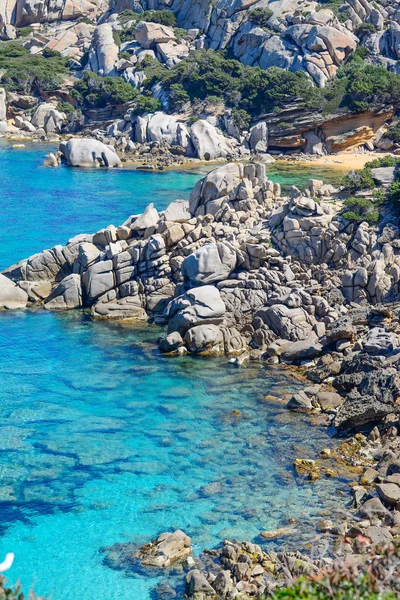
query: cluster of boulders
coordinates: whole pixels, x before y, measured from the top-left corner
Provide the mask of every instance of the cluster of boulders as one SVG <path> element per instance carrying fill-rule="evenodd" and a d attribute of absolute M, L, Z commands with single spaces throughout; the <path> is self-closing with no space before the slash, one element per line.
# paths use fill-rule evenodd
<path fill-rule="evenodd" d="M 288 406 L 295 410 L 323 410 L 331 412 L 337 429 L 348 429 L 376 421 L 396 410 L 400 387 L 398 371 L 400 347 L 396 300 L 399 294 L 400 262 L 396 241 L 400 239 L 399 227 L 388 218 L 382 231 L 366 223 L 350 223 L 340 213 L 340 199 L 335 188 L 312 179 L 303 193 L 293 187 L 289 197 L 282 196 L 280 186 L 268 180 L 262 163 L 239 164 L 229 163 L 212 171 L 195 185 L 189 201 L 177 200 L 160 213 L 151 203 L 141 215 L 134 215 L 118 228 L 112 225 L 91 235 L 83 234 L 73 238 L 65 245 L 46 250 L 7 269 L 0 283 L 0 303 L 5 308 L 15 308 L 38 303 L 50 310 L 90 307 L 92 317 L 119 319 L 149 319 L 167 326 L 166 336 L 160 341 L 160 351 L 170 353 L 228 354 L 240 365 L 252 356 L 263 357 L 272 363 L 303 365 L 316 385 L 293 399 Z M 89 166 L 118 164 L 115 152 L 98 142 L 74 139 L 62 144 L 54 160 Z"/>
<path fill-rule="evenodd" d="M 234 56 L 244 64 L 263 68 L 275 67 L 306 72 L 320 87 L 337 74 L 338 67 L 363 43 L 372 51 L 372 60 L 397 72 L 399 19 L 396 5 L 390 0 L 375 5 L 367 0 L 346 0 L 337 14 L 328 9 L 317 10 L 317 4 L 308 0 L 283 0 L 268 7 L 271 12 L 267 26 L 260 27 L 252 17 L 252 10 L 267 8 L 255 0 L 240 3 L 220 0 L 211 7 L 208 1 L 201 0 L 193 7 L 185 0 L 149 2 L 145 0 L 135 4 L 134 11 L 169 9 L 175 13 L 180 30 L 158 23 L 130 19 L 125 15 L 126 3 L 115 0 L 109 8 L 100 0 L 78 4 L 71 2 L 58 6 L 48 2 L 33 4 L 25 0 L 15 0 L 0 9 L 0 37 L 14 39 L 17 27 L 29 25 L 33 31 L 23 44 L 33 55 L 47 50 L 60 52 L 74 71 L 88 70 L 103 76 L 120 77 L 142 92 L 146 76 L 142 63 L 145 58 L 153 58 L 169 69 L 198 49 L 224 49 L 229 45 Z M 93 113 L 85 110 L 85 116 L 75 114 L 71 121 L 56 107 L 59 100 L 77 103 L 71 88 L 75 81 L 71 77 L 52 96 L 42 92 L 43 105 L 37 107 L 38 98 L 24 94 L 9 93 L 9 109 L 5 115 L 0 97 L 0 133 L 7 132 L 6 117 L 9 131 L 42 137 L 86 129 L 92 136 L 121 152 L 140 157 L 147 154 L 147 164 L 165 165 L 182 162 L 182 156 L 204 160 L 218 158 L 230 160 L 249 155 L 298 151 L 315 154 L 334 153 L 345 149 L 360 148 L 364 150 L 393 148 L 396 143 L 385 134 L 394 114 L 391 107 L 373 109 L 357 115 L 348 114 L 322 115 L 300 103 L 286 106 L 281 112 L 261 115 L 247 131 L 240 128 L 230 109 L 225 106 L 196 108 L 186 106 L 172 114 L 170 94 L 158 82 L 151 90 L 153 97 L 161 101 L 162 112 L 137 116 L 127 104 L 124 115 L 117 106 Z M 364 22 L 376 29 L 361 39 L 353 33 Z M 120 31 L 131 32 L 131 39 L 118 43 Z M 39 119 L 32 118 L 33 106 L 44 115 Z M 155 154 L 164 154 L 164 160 L 151 155 L 155 146 Z"/>
<path fill-rule="evenodd" d="M 6 39 L 13 39 L 17 36 L 16 28 L 31 26 L 38 26 L 43 23 L 50 23 L 59 21 L 70 22 L 89 15 L 93 18 L 108 8 L 107 3 L 100 0 L 81 0 L 78 2 L 71 0 L 64 2 L 56 2 L 46 1 L 34 3 L 29 0 L 11 0 L 10 2 L 4 3 L 0 6 L 0 36 Z"/>

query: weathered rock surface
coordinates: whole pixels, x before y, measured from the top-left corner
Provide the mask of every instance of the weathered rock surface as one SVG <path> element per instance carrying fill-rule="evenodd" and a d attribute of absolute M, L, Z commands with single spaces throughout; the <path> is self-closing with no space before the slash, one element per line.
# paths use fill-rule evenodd
<path fill-rule="evenodd" d="M 28 294 L 24 291 L 4 275 L 0 274 L 0 309 L 16 309 L 25 308 L 27 304 L 28 300 Z"/>
<path fill-rule="evenodd" d="M 172 533 L 166 532 L 159 535 L 156 540 L 141 548 L 136 555 L 143 565 L 158 568 L 165 568 L 176 562 L 181 562 L 191 555 L 192 550 L 190 537 L 180 530 L 177 530 Z"/>
<path fill-rule="evenodd" d="M 60 144 L 60 150 L 68 165 L 80 167 L 100 167 L 98 166 L 112 167 L 119 166 L 121 162 L 118 156 L 113 148 L 93 139 L 74 138 Z"/>

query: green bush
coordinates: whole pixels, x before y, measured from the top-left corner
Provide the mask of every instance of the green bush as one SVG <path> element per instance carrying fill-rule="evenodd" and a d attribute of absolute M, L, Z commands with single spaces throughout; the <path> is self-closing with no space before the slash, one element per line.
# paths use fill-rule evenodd
<path fill-rule="evenodd" d="M 369 169 L 383 167 L 390 167 L 395 166 L 400 162 L 400 158 L 388 155 L 387 156 L 383 156 L 368 162 L 365 164 L 365 168 Z"/>
<path fill-rule="evenodd" d="M 57 105 L 57 110 L 58 110 L 67 114 L 68 115 L 74 113 L 76 109 L 75 108 L 71 103 L 64 101 L 60 101 Z"/>
<path fill-rule="evenodd" d="M 117 105 L 126 103 L 132 101 L 138 94 L 136 89 L 121 78 L 117 77 L 102 77 L 90 71 L 85 71 L 82 78 L 75 85 L 75 96 L 80 104 L 88 106 L 90 108 L 96 108 L 104 107 L 108 105 Z"/>
<path fill-rule="evenodd" d="M 379 211 L 371 200 L 363 197 L 350 197 L 344 202 L 345 206 L 348 210 L 341 215 L 348 220 L 356 222 L 366 221 L 369 223 L 374 224 L 378 223 L 380 218 Z"/>
<path fill-rule="evenodd" d="M 389 199 L 390 201 L 395 203 L 399 203 L 400 199 L 400 181 L 393 181 L 389 189 Z"/>
<path fill-rule="evenodd" d="M 172 28 L 176 26 L 176 18 L 175 14 L 171 11 L 167 10 L 148 10 L 139 15 L 140 19 L 138 20 L 161 24 L 167 26 L 172 27 Z"/>
<path fill-rule="evenodd" d="M 400 143 L 400 129 L 399 125 L 395 125 L 395 126 L 389 129 L 386 133 L 386 137 L 393 141 L 395 143 Z"/>
<path fill-rule="evenodd" d="M 294 584 L 274 591 L 272 596 L 273 600 L 362 600 L 395 600 L 396 595 L 390 591 L 382 592 L 375 591 L 367 574 L 359 574 L 355 577 L 352 573 L 340 574 L 336 573 L 335 575 L 311 578 L 303 577 L 297 580 Z"/>
<path fill-rule="evenodd" d="M 91 25 L 95 24 L 94 23 L 91 19 L 86 16 L 81 18 L 78 21 L 79 25 L 81 23 Z"/>
<path fill-rule="evenodd" d="M 123 40 L 121 38 L 120 34 L 117 30 L 113 29 L 112 31 L 113 39 L 114 43 L 119 47 L 120 47 Z"/>
<path fill-rule="evenodd" d="M 248 14 L 248 20 L 253 24 L 259 27 L 264 28 L 268 28 L 268 22 L 273 14 L 272 10 L 268 8 L 255 8 L 257 9 L 250 10 Z"/>
<path fill-rule="evenodd" d="M 180 110 L 186 103 L 190 101 L 189 96 L 182 85 L 178 83 L 171 85 L 170 89 L 171 107 L 174 110 Z"/>
<path fill-rule="evenodd" d="M 12 587 L 8 587 L 8 580 L 2 575 L 0 575 L 0 600 L 24 600 L 26 594 L 22 593 L 20 584 L 18 582 L 14 585 Z M 44 598 L 38 598 L 32 589 L 29 593 L 29 600 L 44 600 Z"/>
<path fill-rule="evenodd" d="M 179 42 L 187 36 L 187 30 L 182 28 L 175 27 L 174 30 L 174 34 L 178 42 Z"/>
<path fill-rule="evenodd" d="M 2 78 L 2 83 L 8 90 L 23 93 L 28 93 L 46 91 L 55 91 L 62 83 L 64 77 L 68 72 L 66 65 L 67 60 L 58 56 L 51 56 L 47 58 L 41 55 L 36 55 L 32 56 L 27 49 L 26 49 L 17 42 L 7 42 L 0 45 L 0 69 L 6 71 Z"/>
<path fill-rule="evenodd" d="M 48 48 L 44 48 L 42 54 L 43 57 L 46 58 L 55 58 L 62 59 L 62 56 L 60 52 Z"/>
<path fill-rule="evenodd" d="M 16 34 L 18 38 L 25 38 L 30 36 L 33 32 L 33 28 L 28 26 L 27 27 L 17 28 L 16 30 Z"/>
<path fill-rule="evenodd" d="M 251 121 L 251 116 L 245 110 L 239 109 L 234 108 L 232 111 L 232 119 L 234 123 L 238 128 L 240 131 L 247 130 L 249 129 Z"/>
<path fill-rule="evenodd" d="M 339 68 L 336 79 L 332 80 L 328 87 L 335 87 L 341 83 L 344 92 L 341 105 L 349 108 L 351 111 L 356 113 L 366 111 L 375 107 L 386 104 L 394 104 L 396 105 L 400 103 L 400 77 L 389 71 L 384 67 L 373 65 L 369 65 L 359 58 L 348 62 L 346 65 Z"/>
<path fill-rule="evenodd" d="M 140 94 L 135 99 L 135 104 L 133 108 L 133 114 L 153 113 L 158 111 L 162 109 L 161 102 L 157 99 L 153 98 L 153 97 Z"/>
<path fill-rule="evenodd" d="M 226 58 L 223 52 L 208 50 L 199 50 L 190 54 L 171 69 L 166 69 L 154 60 L 145 60 L 142 64 L 147 77 L 146 85 L 150 90 L 154 83 L 161 82 L 167 90 L 174 84 L 181 84 L 192 101 L 196 99 L 203 100 L 211 96 L 221 98 L 229 105 L 238 109 L 246 110 L 250 114 L 272 110 L 278 106 L 285 106 L 289 102 L 299 98 L 303 100 L 304 105 L 311 105 L 320 92 L 312 83 L 311 79 L 303 72 L 294 73 L 278 68 L 263 70 L 257 67 L 246 67 L 236 60 Z M 320 106 L 320 98 L 314 105 Z"/>
<path fill-rule="evenodd" d="M 360 190 L 375 188 L 375 184 L 370 169 L 365 168 L 358 171 L 353 171 L 346 175 L 343 179 L 342 183 L 346 189 L 353 193 Z"/>
<path fill-rule="evenodd" d="M 376 33 L 376 28 L 372 23 L 366 22 L 367 23 L 362 23 L 356 27 L 355 31 L 354 32 L 357 37 L 361 38 L 368 35 L 372 33 Z"/>

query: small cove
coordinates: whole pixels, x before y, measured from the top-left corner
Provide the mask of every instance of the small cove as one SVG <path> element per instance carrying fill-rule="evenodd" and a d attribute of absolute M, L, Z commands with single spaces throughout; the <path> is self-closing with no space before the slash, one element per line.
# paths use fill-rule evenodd
<path fill-rule="evenodd" d="M 256 539 L 260 531 L 285 526 L 292 517 L 302 539 L 313 539 L 316 521 L 337 506 L 337 491 L 345 487 L 344 481 L 326 479 L 313 486 L 295 478 L 291 464 L 295 456 L 312 456 L 329 443 L 329 433 L 324 427 L 311 427 L 306 418 L 286 412 L 284 403 L 262 400 L 267 394 L 280 397 L 300 387 L 288 371 L 257 365 L 235 370 L 225 359 L 161 358 L 155 346 L 159 330 L 149 326 L 123 326 L 91 321 L 84 312 L 55 314 L 40 310 L 0 314 L 1 377 L 0 460 L 0 555 L 13 550 L 17 557 L 9 576 L 12 581 L 19 577 L 28 589 L 34 580 L 37 592 L 59 600 L 100 598 L 149 600 L 159 577 L 113 571 L 102 563 L 101 546 L 132 540 L 145 543 L 162 531 L 180 527 L 192 536 L 196 553 L 226 537 Z M 85 171 L 63 168 L 52 170 L 40 166 L 47 148 L 33 145 L 19 151 L 0 145 L 0 171 L 4 240 L 0 250 L 0 268 L 83 231 L 91 232 L 112 222 L 118 224 L 153 201 L 160 210 L 177 197 L 187 198 L 199 175 L 195 172 L 146 173 L 142 171 Z M 302 184 L 297 174 L 287 173 L 285 179 L 277 167 L 269 176 L 278 182 Z M 312 174 L 303 170 L 304 184 Z M 212 483 L 215 493 L 203 492 Z"/>

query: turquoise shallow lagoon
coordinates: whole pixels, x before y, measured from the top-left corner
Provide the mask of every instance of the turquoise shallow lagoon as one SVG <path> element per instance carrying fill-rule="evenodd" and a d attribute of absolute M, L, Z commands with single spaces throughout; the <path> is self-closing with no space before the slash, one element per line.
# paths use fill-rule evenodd
<path fill-rule="evenodd" d="M 337 491 L 345 485 L 339 480 L 322 480 L 312 486 L 294 477 L 291 462 L 297 456 L 312 456 L 329 442 L 327 430 L 310 425 L 305 418 L 286 412 L 283 403 L 262 399 L 268 394 L 280 397 L 300 386 L 288 372 L 257 365 L 236 369 L 224 359 L 172 359 L 160 356 L 155 346 L 160 330 L 151 326 L 129 327 L 91 321 L 84 312 L 57 314 L 41 311 L 0 313 L 0 557 L 13 550 L 16 562 L 8 574 L 11 581 L 20 578 L 27 590 L 34 581 L 36 591 L 57 600 L 132 600 L 150 600 L 161 575 L 119 572 L 104 565 L 100 547 L 124 541 L 147 542 L 161 532 L 179 527 L 192 536 L 196 554 L 225 537 L 256 539 L 261 530 L 285 526 L 292 517 L 302 540 L 313 538 L 316 521 L 337 506 Z M 173 172 L 161 174 L 127 171 L 80 171 L 69 169 L 48 170 L 40 166 L 46 149 L 34 146 L 17 153 L 3 145 L 0 150 L 0 194 L 2 201 L 2 237 L 0 263 L 3 267 L 37 250 L 65 240 L 76 233 L 123 221 L 127 215 L 141 210 L 151 200 L 160 208 L 177 197 L 186 197 L 199 175 Z M 215 495 L 203 494 L 202 486 L 217 482 Z"/>

